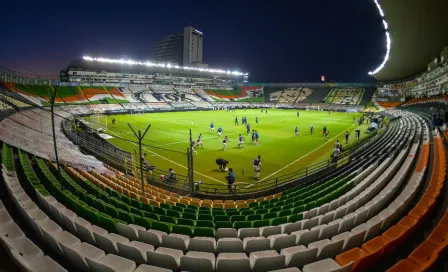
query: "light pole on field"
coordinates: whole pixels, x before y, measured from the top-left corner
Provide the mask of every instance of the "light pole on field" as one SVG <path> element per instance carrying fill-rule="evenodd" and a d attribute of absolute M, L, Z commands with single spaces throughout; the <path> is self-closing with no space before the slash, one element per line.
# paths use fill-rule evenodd
<path fill-rule="evenodd" d="M 150 123 L 148 126 L 143 134 L 143 136 L 140 129 L 138 131 L 138 135 L 135 131 L 132 126 L 128 123 L 128 125 L 131 129 L 135 136 L 137 137 L 139 146 L 139 152 L 140 168 L 140 172 L 142 185 L 142 189 L 143 193 L 145 192 L 144 185 L 143 163 L 142 150 L 142 141 L 144 138 L 147 132 L 151 126 Z"/>
<path fill-rule="evenodd" d="M 53 140 L 55 156 L 58 172 L 60 175 L 60 167 L 58 155 L 56 138 L 55 131 L 54 112 L 54 106 L 57 90 L 57 85 L 55 85 L 54 88 L 54 92 L 52 93 L 50 88 L 49 92 L 50 104 L 51 112 L 52 128 Z"/>

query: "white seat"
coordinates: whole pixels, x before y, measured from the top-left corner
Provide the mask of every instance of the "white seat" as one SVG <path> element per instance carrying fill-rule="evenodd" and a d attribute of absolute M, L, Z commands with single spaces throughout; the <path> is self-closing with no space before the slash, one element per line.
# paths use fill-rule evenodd
<path fill-rule="evenodd" d="M 94 233 L 101 234 L 99 235 L 104 235 L 108 233 L 107 231 L 97 226 L 93 225 L 92 225 L 87 221 L 81 217 L 77 217 L 74 221 L 78 236 L 83 240 L 91 244 L 96 244 L 95 238 L 93 234 Z"/>
<path fill-rule="evenodd" d="M 309 249 L 316 248 L 318 248 L 317 259 L 318 260 L 320 260 L 328 258 L 332 258 L 341 253 L 344 242 L 343 240 L 335 241 L 331 241 L 328 239 L 324 239 L 326 240 L 322 240 L 311 243 L 308 246 Z"/>
<path fill-rule="evenodd" d="M 317 216 L 318 208 L 314 208 L 310 210 L 303 213 L 303 218 L 305 219 L 309 219 L 313 218 Z"/>
<path fill-rule="evenodd" d="M 250 262 L 248 256 L 244 253 L 222 253 L 218 255 L 216 263 L 216 271 L 219 272 L 226 272 L 230 271 L 235 272 L 245 272 L 250 271 Z"/>
<path fill-rule="evenodd" d="M 316 248 L 312 249 L 308 249 L 308 248 L 302 245 L 301 245 L 293 247 L 287 248 L 281 250 L 281 255 L 285 255 L 285 265 L 289 267 L 301 267 L 306 264 L 316 261 L 318 249 Z"/>
<path fill-rule="evenodd" d="M 244 250 L 243 241 L 238 238 L 222 238 L 217 241 L 217 249 L 218 253 L 237 253 L 244 252 Z"/>
<path fill-rule="evenodd" d="M 316 230 L 311 230 L 313 231 L 307 230 L 302 230 L 295 232 L 294 232 L 291 234 L 296 236 L 296 245 L 307 245 L 312 242 L 317 241 L 319 234 L 320 231 L 318 229 Z"/>
<path fill-rule="evenodd" d="M 56 262 L 49 257 L 48 256 L 44 256 L 42 257 L 35 258 L 33 259 L 28 261 L 26 265 L 29 271 L 36 271 L 55 272 L 61 272 L 68 271 L 65 269 Z"/>
<path fill-rule="evenodd" d="M 136 270 L 133 272 L 172 272 L 172 270 L 171 269 L 167 269 L 154 266 L 146 265 L 147 264 L 143 264 L 139 266 L 138 266 Z"/>
<path fill-rule="evenodd" d="M 160 247 L 162 244 L 162 236 L 165 235 L 166 235 L 166 233 L 161 231 L 155 230 L 144 230 L 138 229 L 138 234 L 140 242 L 141 241 L 152 245 L 155 247 Z"/>
<path fill-rule="evenodd" d="M 8 244 L 14 241 L 26 238 L 24 233 L 22 231 L 17 224 L 13 223 L 8 223 L 10 224 L 0 225 L 0 238 L 4 243 Z"/>
<path fill-rule="evenodd" d="M 111 254 L 108 254 L 97 261 L 93 260 L 86 256 L 86 260 L 88 265 L 92 271 L 101 272 L 133 272 L 136 268 L 135 262 L 119 256 Z"/>
<path fill-rule="evenodd" d="M 77 215 L 72 211 L 68 209 L 64 209 L 60 214 L 61 214 L 61 218 L 63 226 L 70 232 L 76 234 L 77 232 L 77 230 L 75 224 L 75 220 L 77 217 Z"/>
<path fill-rule="evenodd" d="M 13 221 L 13 220 L 9 214 L 6 210 L 7 209 L 2 209 L 4 210 L 0 210 L 0 225 L 4 225 L 10 223 L 14 222 Z"/>
<path fill-rule="evenodd" d="M 360 224 L 365 222 L 366 217 L 367 213 L 367 208 L 366 208 L 363 206 L 361 207 L 355 211 L 356 217 L 356 218 L 353 224 L 356 226 Z"/>
<path fill-rule="evenodd" d="M 225 238 L 238 238 L 238 233 L 236 229 L 230 228 L 218 228 L 220 229 L 216 230 L 216 236 L 215 234 L 216 239 Z"/>
<path fill-rule="evenodd" d="M 266 237 L 277 234 L 280 234 L 281 232 L 281 227 L 279 226 L 268 226 L 264 227 L 261 227 L 260 230 L 260 235 Z"/>
<path fill-rule="evenodd" d="M 50 219 L 46 219 L 48 220 L 43 220 L 36 222 L 37 225 L 39 229 L 40 234 L 42 235 L 43 239 L 46 239 L 45 235 L 44 237 L 43 234 L 44 232 L 50 235 L 54 235 L 58 233 L 63 231 L 61 227 L 56 223 Z"/>
<path fill-rule="evenodd" d="M 343 217 L 346 215 L 347 207 L 346 205 L 343 205 L 341 206 L 335 210 L 334 220 L 335 218 L 335 220 Z"/>
<path fill-rule="evenodd" d="M 48 206 L 50 210 L 50 212 L 58 222 L 62 222 L 61 211 L 67 210 L 66 209 L 66 207 L 64 205 L 57 201 L 50 201 L 52 202 L 48 202 Z"/>
<path fill-rule="evenodd" d="M 144 227 L 136 225 L 130 224 L 124 224 L 120 222 L 117 223 L 118 234 L 119 234 L 131 240 L 139 240 L 138 234 L 138 230 L 142 230 L 146 231 L 146 229 Z"/>
<path fill-rule="evenodd" d="M 246 254 L 250 254 L 251 252 L 269 250 L 270 248 L 270 240 L 264 237 L 246 237 L 248 238 L 244 238 L 243 243 L 244 250 Z"/>
<path fill-rule="evenodd" d="M 195 237 L 190 239 L 188 250 L 191 251 L 199 251 L 204 252 L 215 253 L 216 251 L 216 239 L 209 237 Z"/>
<path fill-rule="evenodd" d="M 329 239 L 338 233 L 339 225 L 340 224 L 329 224 L 322 229 L 320 233 L 319 239 Z"/>
<path fill-rule="evenodd" d="M 147 262 L 147 252 L 150 251 L 154 251 L 154 247 L 152 245 L 144 243 L 137 241 L 132 241 L 128 243 L 125 243 L 117 242 L 117 246 L 119 254 L 122 256 L 131 260 L 132 260 L 138 264 L 142 264 Z"/>
<path fill-rule="evenodd" d="M 302 229 L 310 229 L 318 225 L 319 223 L 319 219 L 321 218 L 317 217 L 315 217 L 313 218 L 308 220 L 304 222 L 303 227 L 302 225 Z"/>
<path fill-rule="evenodd" d="M 87 257 L 94 261 L 98 262 L 102 258 L 105 256 L 105 252 L 87 243 L 82 243 L 72 248 L 67 247 L 63 244 L 60 245 L 63 252 L 65 256 L 69 261 L 73 265 L 79 268 L 84 271 L 88 271 L 89 267 L 87 263 L 86 258 Z"/>
<path fill-rule="evenodd" d="M 212 253 L 190 251 L 185 255 L 180 257 L 181 269 L 186 271 L 195 272 L 213 272 L 215 268 L 215 255 Z"/>
<path fill-rule="evenodd" d="M 323 205 L 318 208 L 317 216 L 318 215 L 324 215 L 329 211 L 329 207 L 330 207 L 329 203 L 327 203 Z"/>
<path fill-rule="evenodd" d="M 342 220 L 339 225 L 338 233 L 349 231 L 353 228 L 355 219 L 356 219 L 356 214 L 352 213 L 350 214 L 348 214 L 342 218 Z"/>
<path fill-rule="evenodd" d="M 285 233 L 290 234 L 293 232 L 298 231 L 302 229 L 302 224 L 303 224 L 305 220 L 301 220 L 293 223 L 288 223 L 282 224 L 280 225 L 281 229 L 281 233 Z"/>
<path fill-rule="evenodd" d="M 64 252 L 62 250 L 60 245 L 62 244 L 69 248 L 72 248 L 76 246 L 82 242 L 76 237 L 68 232 L 64 231 L 53 234 L 48 233 L 44 228 L 42 231 L 45 239 L 47 243 L 54 251 L 62 256 L 64 256 Z"/>
<path fill-rule="evenodd" d="M 363 241 L 366 232 L 364 229 L 363 231 L 357 232 L 345 232 L 335 236 L 331 239 L 333 240 L 331 241 L 344 240 L 343 251 L 346 251 L 352 249 L 361 245 Z"/>
<path fill-rule="evenodd" d="M 277 270 L 269 271 L 272 272 L 300 272 L 302 271 L 298 268 L 296 267 L 292 267 L 290 268 L 286 268 Z"/>
<path fill-rule="evenodd" d="M 285 267 L 285 256 L 283 255 L 279 255 L 277 251 L 271 250 L 267 250 L 269 251 L 264 251 L 252 252 L 249 257 L 250 261 L 251 268 L 253 272 L 265 272 L 278 269 L 281 269 Z"/>
<path fill-rule="evenodd" d="M 337 262 L 332 259 L 325 259 L 320 261 L 319 261 L 305 265 L 302 270 L 304 272 L 320 272 L 324 271 L 329 272 L 347 272 L 351 271 L 352 266 L 353 267 L 354 263 L 352 262 L 342 268 Z"/>
<path fill-rule="evenodd" d="M 244 238 L 251 237 L 256 237 L 260 236 L 260 232 L 259 228 L 242 228 L 238 230 L 238 237 L 242 240 L 244 240 Z"/>
<path fill-rule="evenodd" d="M 96 245 L 107 253 L 116 254 L 114 255 L 119 255 L 119 253 L 117 243 L 119 242 L 123 244 L 125 244 L 129 243 L 129 239 L 126 238 L 120 235 L 114 234 L 115 233 L 104 234 L 100 234 L 96 232 L 93 233 L 96 243 Z"/>
<path fill-rule="evenodd" d="M 182 255 L 183 257 L 183 252 L 180 250 L 168 248 L 160 247 L 153 252 L 149 251 L 147 253 L 147 264 L 152 265 L 176 271 L 179 270 L 180 266 L 180 259 Z"/>
<path fill-rule="evenodd" d="M 367 231 L 365 235 L 364 241 L 368 241 L 372 239 L 377 236 L 380 232 L 381 226 L 383 223 L 382 219 L 378 216 L 375 216 L 366 222 L 367 227 L 368 227 Z"/>
<path fill-rule="evenodd" d="M 327 213 L 321 217 L 319 224 L 327 224 L 331 222 L 332 220 L 333 222 L 335 212 L 333 211 L 331 211 Z"/>
<path fill-rule="evenodd" d="M 162 246 L 164 247 L 182 250 L 184 252 L 186 252 L 188 248 L 190 240 L 190 237 L 186 235 L 172 233 L 168 235 L 162 235 Z"/>
<path fill-rule="evenodd" d="M 268 238 L 270 241 L 270 248 L 274 250 L 279 251 L 285 248 L 291 247 L 295 246 L 296 239 L 296 235 L 290 235 L 283 233 L 285 234 L 278 234 L 269 236 Z"/>
<path fill-rule="evenodd" d="M 24 260 L 22 261 L 27 261 L 44 256 L 43 251 L 33 243 L 30 239 L 26 238 L 22 239 L 20 239 L 12 241 L 8 244 L 9 249 L 10 249 L 12 253 L 13 251 L 15 256 L 20 256 L 20 258 Z"/>

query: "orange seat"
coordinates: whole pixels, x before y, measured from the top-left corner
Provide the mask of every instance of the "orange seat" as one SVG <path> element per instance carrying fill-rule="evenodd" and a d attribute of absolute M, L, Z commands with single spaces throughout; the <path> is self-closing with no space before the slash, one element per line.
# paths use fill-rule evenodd
<path fill-rule="evenodd" d="M 421 198 L 418 204 L 419 205 L 426 207 L 429 209 L 434 205 L 435 201 L 433 198 L 430 198 L 425 197 Z"/>
<path fill-rule="evenodd" d="M 202 202 L 201 205 L 201 207 L 207 207 L 212 208 L 213 206 L 213 204 L 209 202 Z"/>
<path fill-rule="evenodd" d="M 233 203 L 226 203 L 228 204 L 224 204 L 224 208 L 227 209 L 234 209 L 235 208 L 235 204 Z"/>
<path fill-rule="evenodd" d="M 191 202 L 190 200 L 190 205 L 198 206 L 198 207 L 202 204 L 198 201 L 192 200 Z"/>
<path fill-rule="evenodd" d="M 448 243 L 448 228 L 445 227 L 439 224 L 427 238 L 427 241 L 432 244 L 438 247 L 438 252 L 442 251 L 443 249 L 447 247 Z"/>
<path fill-rule="evenodd" d="M 187 205 L 188 205 L 191 203 L 187 200 L 185 199 L 181 199 L 180 198 L 179 203 Z"/>
<path fill-rule="evenodd" d="M 265 197 L 264 201 L 265 200 L 270 200 L 274 198 L 274 195 L 272 195 Z"/>
<path fill-rule="evenodd" d="M 254 199 L 249 199 L 245 201 L 247 202 L 245 203 L 252 203 L 257 201 Z"/>
<path fill-rule="evenodd" d="M 246 203 L 239 203 L 241 204 L 237 204 L 236 207 L 238 209 L 244 208 L 248 208 L 248 204 Z"/>
<path fill-rule="evenodd" d="M 160 205 L 160 203 L 155 200 L 151 199 L 149 200 L 149 204 L 154 206 L 159 207 Z"/>
<path fill-rule="evenodd" d="M 417 225 L 418 221 L 416 218 L 408 215 L 404 217 L 396 224 L 410 231 Z"/>
<path fill-rule="evenodd" d="M 446 228 L 448 228 L 448 210 L 447 210 L 439 223 L 439 225 L 444 226 Z"/>
<path fill-rule="evenodd" d="M 438 256 L 437 251 L 438 247 L 426 241 L 421 244 L 409 255 L 408 259 L 412 262 L 420 266 L 422 271 L 427 270 L 436 260 Z"/>
<path fill-rule="evenodd" d="M 236 203 L 232 200 L 227 200 L 223 203 L 226 204 L 233 204 Z"/>
<path fill-rule="evenodd" d="M 340 254 L 336 256 L 335 260 L 339 265 L 344 266 L 350 263 L 350 262 L 354 262 L 354 265 L 353 270 L 357 266 L 358 262 L 363 258 L 369 255 L 367 252 L 359 248 L 354 248 L 352 249 L 347 251 Z"/>
<path fill-rule="evenodd" d="M 213 203 L 213 208 L 224 208 L 224 204 L 222 203 Z"/>
<path fill-rule="evenodd" d="M 380 256 L 383 250 L 390 242 L 390 241 L 381 236 L 378 236 L 370 240 L 362 245 L 362 250 L 363 250 L 370 254 L 378 254 L 378 256 Z"/>
<path fill-rule="evenodd" d="M 410 261 L 406 259 L 402 260 L 386 271 L 389 272 L 420 272 L 420 266 L 417 265 Z"/>
<path fill-rule="evenodd" d="M 215 200 L 214 199 L 213 204 L 223 204 L 223 201 L 221 200 Z"/>
<path fill-rule="evenodd" d="M 278 198 L 282 196 L 282 193 L 278 193 L 274 195 L 274 198 Z"/>
<path fill-rule="evenodd" d="M 246 203 L 246 201 L 244 200 L 237 200 L 236 202 L 235 200 L 235 205 L 242 204 L 242 203 Z"/>
<path fill-rule="evenodd" d="M 418 219 L 425 217 L 428 211 L 428 208 L 424 207 L 425 206 L 420 206 L 419 203 L 407 214 L 410 216 L 412 216 Z"/>
<path fill-rule="evenodd" d="M 386 254 L 392 251 L 402 240 L 403 239 L 406 232 L 406 229 L 400 226 L 396 225 L 395 225 L 382 234 L 382 238 L 383 237 L 391 242 L 384 248 L 383 254 Z"/>
<path fill-rule="evenodd" d="M 209 199 L 205 199 L 203 200 L 202 201 L 202 202 L 209 203 L 213 203 L 213 201 Z"/>
<path fill-rule="evenodd" d="M 172 206 L 176 206 L 176 203 L 170 200 L 165 200 L 165 203 Z"/>

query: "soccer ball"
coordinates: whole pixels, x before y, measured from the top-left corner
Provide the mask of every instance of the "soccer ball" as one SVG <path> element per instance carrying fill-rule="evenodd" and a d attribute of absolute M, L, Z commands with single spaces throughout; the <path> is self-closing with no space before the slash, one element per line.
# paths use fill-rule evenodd
<path fill-rule="evenodd" d="M 224 170 L 224 171 L 228 171 L 228 170 L 227 166 Z"/>

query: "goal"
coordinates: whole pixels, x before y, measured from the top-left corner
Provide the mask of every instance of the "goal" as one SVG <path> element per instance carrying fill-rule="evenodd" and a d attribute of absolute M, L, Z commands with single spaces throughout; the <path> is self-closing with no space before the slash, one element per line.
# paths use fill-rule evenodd
<path fill-rule="evenodd" d="M 108 125 L 108 119 L 107 115 L 99 114 L 92 114 L 94 115 L 90 115 L 89 126 L 90 128 L 96 131 L 107 131 Z"/>
<path fill-rule="evenodd" d="M 306 106 L 306 110 L 309 110 L 320 111 L 320 107 L 318 106 Z"/>

